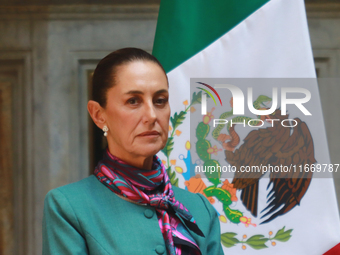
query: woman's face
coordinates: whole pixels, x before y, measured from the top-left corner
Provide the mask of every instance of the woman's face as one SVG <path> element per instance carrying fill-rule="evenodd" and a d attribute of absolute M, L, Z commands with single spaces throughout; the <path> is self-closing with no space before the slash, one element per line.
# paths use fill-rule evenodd
<path fill-rule="evenodd" d="M 118 67 L 116 74 L 116 85 L 109 89 L 107 93 L 107 103 L 104 112 L 104 117 L 109 130 L 107 136 L 110 153 L 128 162 L 138 162 L 139 158 L 142 161 L 146 158 L 154 155 L 165 146 L 168 136 L 170 109 L 168 101 L 169 96 L 167 79 L 163 71 L 157 64 L 150 61 L 135 61 Z"/>

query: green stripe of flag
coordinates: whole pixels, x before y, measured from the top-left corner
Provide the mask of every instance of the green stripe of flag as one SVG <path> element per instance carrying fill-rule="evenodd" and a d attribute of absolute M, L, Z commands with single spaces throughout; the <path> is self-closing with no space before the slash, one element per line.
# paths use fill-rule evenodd
<path fill-rule="evenodd" d="M 267 2 L 270 0 L 162 0 L 160 7 L 156 32 L 153 49 L 153 54 L 162 64 L 167 73 L 209 45 L 237 25 Z"/>

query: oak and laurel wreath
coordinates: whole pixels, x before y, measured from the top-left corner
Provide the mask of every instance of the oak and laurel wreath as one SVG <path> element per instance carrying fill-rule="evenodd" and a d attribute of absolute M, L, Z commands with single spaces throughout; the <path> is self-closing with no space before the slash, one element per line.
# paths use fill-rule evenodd
<path fill-rule="evenodd" d="M 194 91 L 192 99 L 191 104 L 186 107 L 184 111 L 181 111 L 178 115 L 176 111 L 174 115 L 174 116 L 169 118 L 172 126 L 172 131 L 170 137 L 169 137 L 165 146 L 161 151 L 164 153 L 167 158 L 167 173 L 170 179 L 171 184 L 177 187 L 178 187 L 178 178 L 176 178 L 176 172 L 171 169 L 170 160 L 170 155 L 173 149 L 174 144 L 174 140 L 175 130 L 182 124 L 185 119 L 187 113 L 192 106 L 196 104 L 200 104 L 201 102 L 201 96 L 202 92 L 197 93 L 197 95 Z"/>
<path fill-rule="evenodd" d="M 225 247 L 230 248 L 238 244 L 243 244 L 241 249 L 246 249 L 245 244 L 250 246 L 252 248 L 258 250 L 269 247 L 265 244 L 269 241 L 274 246 L 276 245 L 275 241 L 285 242 L 289 240 L 291 236 L 292 229 L 285 231 L 285 227 L 281 228 L 283 229 L 278 230 L 275 236 L 271 237 L 273 233 L 270 230 L 268 238 L 263 235 L 254 235 L 248 238 L 244 234 L 242 239 L 236 239 L 237 233 L 232 232 L 228 232 L 221 234 L 221 242 Z M 201 97 L 202 91 L 198 92 L 199 93 L 194 92 L 192 98 L 191 103 L 186 107 L 184 111 L 176 112 L 174 114 L 170 119 L 172 130 L 170 137 L 169 137 L 165 146 L 161 151 L 163 152 L 167 159 L 167 167 L 166 171 L 170 179 L 171 184 L 178 187 L 178 179 L 175 171 L 171 169 L 170 160 L 170 155 L 173 150 L 174 142 L 174 137 L 176 129 L 182 124 L 185 119 L 188 112 L 193 105 L 197 104 L 201 104 Z M 218 196 L 213 191 L 221 190 L 221 188 L 217 187 L 220 182 L 220 175 L 216 176 L 207 176 L 209 181 L 212 182 L 213 185 L 205 189 L 204 191 L 207 196 L 213 196 L 220 200 Z M 239 223 L 239 211 L 235 209 L 234 223 Z M 231 213 L 229 206 L 223 209 L 226 215 Z M 223 190 L 224 195 L 231 196 L 229 192 L 225 190 Z M 208 192 L 212 192 L 212 194 L 207 194 Z M 200 123 L 202 128 L 202 123 Z M 230 215 L 228 217 L 230 220 Z"/>
<path fill-rule="evenodd" d="M 243 244 L 242 249 L 246 249 L 246 246 L 244 244 L 248 245 L 252 248 L 258 250 L 265 248 L 269 248 L 268 247 L 265 243 L 269 241 L 274 246 L 276 245 L 275 240 L 277 241 L 284 242 L 288 241 L 291 237 L 291 232 L 294 230 L 292 229 L 285 231 L 285 227 L 281 228 L 283 229 L 278 230 L 275 236 L 271 237 L 273 233 L 270 230 L 268 239 L 262 235 L 254 235 L 247 239 L 247 235 L 243 235 L 243 239 L 240 240 L 235 237 L 237 234 L 232 232 L 228 232 L 221 234 L 221 241 L 224 246 L 228 248 L 230 248 L 236 245 L 237 244 Z"/>

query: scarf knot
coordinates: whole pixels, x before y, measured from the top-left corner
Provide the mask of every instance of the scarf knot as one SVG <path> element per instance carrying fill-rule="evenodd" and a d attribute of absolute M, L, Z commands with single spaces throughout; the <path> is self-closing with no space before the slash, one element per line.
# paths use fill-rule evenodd
<path fill-rule="evenodd" d="M 157 208 L 166 210 L 169 209 L 169 205 L 170 207 L 173 202 L 173 199 L 163 194 L 160 196 L 151 196 L 150 199 L 150 205 Z"/>

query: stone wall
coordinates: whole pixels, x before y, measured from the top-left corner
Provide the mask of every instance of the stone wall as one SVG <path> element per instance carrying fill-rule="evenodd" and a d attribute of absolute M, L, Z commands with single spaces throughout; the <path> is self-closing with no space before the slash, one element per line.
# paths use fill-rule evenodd
<path fill-rule="evenodd" d="M 106 4 L 116 4 L 114 5 L 121 4 L 136 4 L 140 5 L 147 4 L 159 4 L 161 0 L 0 0 L 0 5 L 43 5 L 47 6 L 48 5 L 77 5 L 84 4 L 88 5 L 89 4 L 93 5 Z"/>

